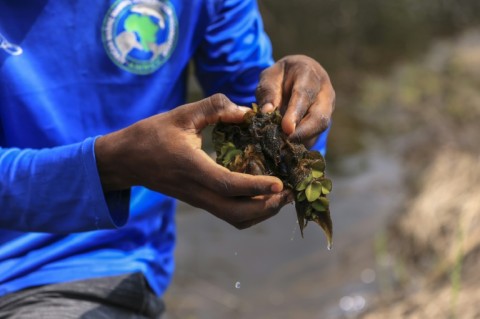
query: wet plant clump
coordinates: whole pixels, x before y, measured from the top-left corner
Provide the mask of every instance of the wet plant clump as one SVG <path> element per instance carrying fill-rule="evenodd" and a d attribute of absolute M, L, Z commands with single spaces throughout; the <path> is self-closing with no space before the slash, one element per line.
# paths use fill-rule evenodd
<path fill-rule="evenodd" d="M 256 175 L 269 175 L 279 177 L 283 182 L 285 187 L 291 188 L 295 195 L 295 204 L 300 230 L 303 238 L 303 230 L 309 221 L 313 221 L 322 227 L 326 235 L 329 249 L 332 242 L 332 224 L 329 207 L 329 201 L 326 196 L 332 189 L 332 182 L 325 175 L 325 161 L 322 155 L 317 151 L 308 150 L 304 145 L 290 141 L 281 128 L 282 116 L 278 110 L 268 113 L 259 112 L 257 105 L 253 105 L 253 109 L 245 114 L 243 123 L 237 124 L 218 123 L 213 130 L 213 141 L 217 157 L 216 162 L 232 171 Z"/>

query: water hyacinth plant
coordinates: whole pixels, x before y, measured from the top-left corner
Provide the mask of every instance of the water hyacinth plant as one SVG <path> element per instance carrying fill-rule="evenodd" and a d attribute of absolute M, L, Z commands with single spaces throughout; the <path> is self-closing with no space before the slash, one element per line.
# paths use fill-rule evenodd
<path fill-rule="evenodd" d="M 327 195 L 332 189 L 332 182 L 325 175 L 325 161 L 322 155 L 317 151 L 308 150 L 304 145 L 290 141 L 281 128 L 282 117 L 279 111 L 263 113 L 258 110 L 258 106 L 254 104 L 252 110 L 245 114 L 244 122 L 237 124 L 218 123 L 213 130 L 212 136 L 218 163 L 232 171 L 256 175 L 267 175 L 276 176 L 282 180 L 285 187 L 291 188 L 295 195 L 295 204 L 299 226 L 303 238 L 303 230 L 309 221 L 313 221 L 322 227 L 326 235 L 329 249 L 332 242 L 332 224 Z"/>

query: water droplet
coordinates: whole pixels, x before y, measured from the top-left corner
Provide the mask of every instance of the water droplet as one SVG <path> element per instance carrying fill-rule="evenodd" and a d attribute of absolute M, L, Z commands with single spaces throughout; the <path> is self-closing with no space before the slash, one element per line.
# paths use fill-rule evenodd
<path fill-rule="evenodd" d="M 298 227 L 298 219 L 296 222 L 296 226 L 295 224 L 294 227 L 293 227 L 290 239 L 290 241 L 293 241 L 295 236 L 296 230 Z"/>
<path fill-rule="evenodd" d="M 241 283 L 237 281 L 235 284 L 235 288 L 238 289 L 242 288 L 241 287 Z"/>
<path fill-rule="evenodd" d="M 376 275 L 375 271 L 373 269 L 367 268 L 361 272 L 361 279 L 363 283 L 368 284 L 372 283 L 375 281 Z"/>
<path fill-rule="evenodd" d="M 364 297 L 359 295 L 357 295 L 353 297 L 354 301 L 354 311 L 358 312 L 362 311 L 365 307 L 366 303 L 366 301 Z"/>
<path fill-rule="evenodd" d="M 344 311 L 347 312 L 351 311 L 354 306 L 354 302 L 352 297 L 348 296 L 345 296 L 341 298 L 339 304 L 340 308 Z"/>
<path fill-rule="evenodd" d="M 339 302 L 339 306 L 344 312 L 349 313 L 358 313 L 362 311 L 365 307 L 366 305 L 366 301 L 364 297 L 359 295 L 356 295 L 352 296 L 345 296 L 341 298 Z"/>

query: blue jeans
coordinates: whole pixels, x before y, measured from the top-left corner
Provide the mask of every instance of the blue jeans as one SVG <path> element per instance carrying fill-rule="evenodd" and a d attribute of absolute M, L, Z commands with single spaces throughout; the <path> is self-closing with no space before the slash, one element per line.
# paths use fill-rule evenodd
<path fill-rule="evenodd" d="M 165 309 L 162 299 L 155 295 L 148 285 L 142 273 L 134 273 L 125 275 L 99 278 L 34 287 L 0 297 L 0 319 L 75 319 L 79 318 L 86 319 L 112 318 L 119 319 L 155 319 L 160 318 Z"/>

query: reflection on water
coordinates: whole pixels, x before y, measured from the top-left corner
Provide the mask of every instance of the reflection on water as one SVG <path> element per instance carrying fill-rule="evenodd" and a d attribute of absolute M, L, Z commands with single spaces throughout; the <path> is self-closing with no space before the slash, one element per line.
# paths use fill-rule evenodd
<path fill-rule="evenodd" d="M 363 270 L 361 274 L 361 279 L 363 283 L 368 284 L 375 282 L 376 274 L 374 270 L 370 268 L 367 268 Z"/>
<path fill-rule="evenodd" d="M 359 313 L 365 308 L 366 302 L 365 298 L 363 296 L 359 295 L 354 295 L 352 296 L 345 296 L 340 299 L 339 306 L 342 311 L 344 311 L 347 316 L 351 315 L 355 315 Z"/>
<path fill-rule="evenodd" d="M 169 313 L 167 318 L 206 318 L 210 319 L 237 318 L 296 318 L 301 319 L 350 317 L 366 307 L 369 299 L 376 291 L 375 255 L 373 244 L 376 232 L 383 227 L 390 215 L 403 198 L 400 165 L 397 160 L 386 152 L 378 150 L 369 150 L 342 163 L 343 171 L 350 173 L 340 176 L 331 176 L 334 183 L 334 190 L 331 194 L 331 207 L 334 226 L 335 248 L 329 252 L 326 248 L 326 241 L 320 228 L 313 224 L 305 229 L 305 239 L 300 238 L 294 205 L 288 205 L 276 217 L 244 231 L 239 231 L 208 214 L 184 204 L 180 205 L 177 219 L 178 227 L 177 270 L 173 284 L 166 297 Z"/>

